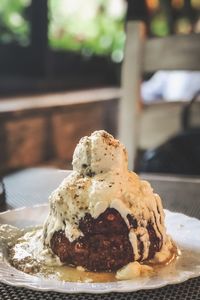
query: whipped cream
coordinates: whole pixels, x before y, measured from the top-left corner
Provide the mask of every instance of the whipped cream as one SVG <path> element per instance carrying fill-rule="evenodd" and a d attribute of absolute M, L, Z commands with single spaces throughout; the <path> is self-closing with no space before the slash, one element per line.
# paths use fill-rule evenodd
<path fill-rule="evenodd" d="M 124 146 L 104 130 L 94 132 L 91 136 L 82 138 L 74 151 L 73 160 L 73 171 L 50 196 L 50 212 L 44 225 L 43 236 L 45 245 L 50 246 L 50 241 L 54 232 L 59 230 L 63 230 L 66 236 L 71 242 L 84 234 L 79 229 L 79 220 L 84 217 L 86 213 L 90 213 L 93 218 L 96 218 L 108 208 L 114 208 L 119 212 L 130 230 L 129 234 L 129 238 L 133 248 L 135 260 L 144 260 L 148 257 L 150 241 L 147 226 L 150 221 L 157 235 L 161 239 L 162 243 L 161 253 L 162 258 L 169 254 L 167 250 L 171 248 L 172 244 L 170 238 L 167 236 L 164 224 L 164 213 L 160 197 L 154 193 L 152 188 L 148 182 L 140 179 L 135 173 L 128 170 L 127 163 L 127 152 Z M 137 221 L 137 228 L 131 228 L 127 215 L 133 216 Z M 144 247 L 143 253 L 139 253 L 138 246 L 138 236 Z"/>

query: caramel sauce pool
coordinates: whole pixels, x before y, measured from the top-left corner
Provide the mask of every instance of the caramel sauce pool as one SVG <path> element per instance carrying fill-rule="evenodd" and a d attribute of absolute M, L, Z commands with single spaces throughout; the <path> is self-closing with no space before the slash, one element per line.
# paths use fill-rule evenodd
<path fill-rule="evenodd" d="M 97 282 L 101 283 L 106 282 L 113 282 L 117 281 L 116 276 L 115 278 L 116 273 L 111 273 L 101 272 L 103 273 L 95 272 L 91 272 L 80 270 L 76 268 L 71 267 L 64 265 L 65 266 L 52 267 L 52 269 L 48 271 L 48 269 L 46 275 L 49 275 L 51 278 L 51 274 L 61 281 L 72 282 Z M 171 257 L 166 261 L 164 263 L 156 264 L 148 264 L 154 268 L 154 275 L 159 272 L 159 270 L 164 268 L 172 263 L 172 265 L 174 260 L 175 262 L 178 257 L 177 247 L 173 247 Z M 145 274 L 148 275 L 150 274 Z"/>
<path fill-rule="evenodd" d="M 34 275 L 45 278 L 54 278 L 61 281 L 70 282 L 97 282 L 101 283 L 106 282 L 113 282 L 117 281 L 116 276 L 115 278 L 116 273 L 102 272 L 92 272 L 86 271 L 80 267 L 76 268 L 65 265 L 57 266 L 48 266 L 44 264 L 40 263 L 32 257 L 30 250 L 31 249 L 30 244 L 31 239 L 25 240 L 21 239 L 21 241 L 17 243 L 10 249 L 9 256 L 9 260 L 12 266 L 26 273 Z M 153 268 L 153 272 L 147 272 L 139 277 L 142 277 L 146 276 L 153 276 L 166 273 L 172 272 L 176 270 L 176 263 L 179 258 L 179 254 L 175 245 L 172 249 L 171 254 L 167 261 L 157 264 L 149 261 L 148 265 Z M 27 242 L 27 249 L 23 245 L 23 241 Z M 37 248 L 37 242 L 32 244 Z M 145 261 L 144 264 L 147 264 Z"/>
<path fill-rule="evenodd" d="M 106 273 L 90 272 L 79 270 L 76 268 L 71 267 L 67 266 L 61 266 L 57 267 L 53 267 L 50 271 L 50 274 L 48 274 L 48 269 L 46 275 L 48 275 L 48 277 L 54 277 L 62 281 L 71 282 L 113 282 L 118 280 L 115 277 L 115 273 Z"/>

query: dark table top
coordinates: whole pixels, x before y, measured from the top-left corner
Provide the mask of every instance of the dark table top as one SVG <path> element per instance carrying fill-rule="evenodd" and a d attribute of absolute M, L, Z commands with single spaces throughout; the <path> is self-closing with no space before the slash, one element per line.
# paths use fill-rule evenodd
<path fill-rule="evenodd" d="M 31 206 L 37 204 L 43 203 L 48 201 L 48 197 L 52 190 L 56 188 L 62 180 L 71 171 L 65 171 L 49 168 L 32 168 L 14 173 L 5 177 L 4 180 L 6 191 L 6 206 L 0 208 L 2 209 L 0 210 L 16 208 L 23 206 Z M 90 295 L 86 294 L 74 295 L 67 295 L 54 292 L 41 292 L 33 291 L 23 288 L 19 288 L 13 287 L 0 283 L 0 299 L 4 300 L 13 299 L 98 299 L 171 299 L 200 299 L 200 277 L 198 277 L 177 285 L 171 285 L 155 290 L 141 291 L 130 293 L 123 293 L 119 294 L 115 293 L 100 295 Z M 162 198 L 164 207 L 173 211 L 181 212 L 200 219 L 200 178 L 169 176 L 145 174 L 141 174 L 141 177 L 150 181 L 154 189 Z"/>

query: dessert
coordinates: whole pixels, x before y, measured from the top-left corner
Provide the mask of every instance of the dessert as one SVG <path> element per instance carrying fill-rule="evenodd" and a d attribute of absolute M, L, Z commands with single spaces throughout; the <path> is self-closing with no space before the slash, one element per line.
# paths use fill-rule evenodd
<path fill-rule="evenodd" d="M 151 268 L 145 264 L 168 262 L 173 255 L 173 243 L 167 234 L 164 223 L 164 213 L 160 197 L 155 193 L 148 182 L 140 179 L 135 173 L 128 170 L 127 161 L 127 152 L 124 146 L 104 130 L 94 132 L 91 136 L 82 138 L 75 149 L 73 157 L 73 171 L 50 196 L 50 211 L 43 228 L 42 235 L 44 247 L 51 250 L 61 263 L 76 267 L 81 267 L 87 270 L 97 272 L 115 272 L 121 268 L 117 273 L 119 279 L 130 278 L 131 270 L 142 267 L 146 269 Z"/>

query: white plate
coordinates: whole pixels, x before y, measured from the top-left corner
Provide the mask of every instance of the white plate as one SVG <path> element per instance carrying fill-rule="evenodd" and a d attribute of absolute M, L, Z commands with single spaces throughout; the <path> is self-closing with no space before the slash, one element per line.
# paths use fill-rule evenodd
<path fill-rule="evenodd" d="M 175 284 L 180 283 L 190 278 L 200 276 L 200 220 L 183 215 L 184 214 L 170 212 L 166 210 L 166 224 L 168 232 L 181 250 L 182 254 L 180 258 L 168 266 L 162 268 L 156 276 L 152 277 L 145 277 L 127 281 L 123 281 L 103 283 L 84 283 L 64 282 L 53 279 L 45 279 L 23 273 L 10 266 L 7 262 L 4 255 L 5 250 L 6 250 L 1 239 L 0 240 L 0 281 L 4 283 L 16 286 L 20 286 L 41 291 L 53 290 L 54 291 L 69 293 L 79 293 L 83 292 L 88 293 L 128 292 L 143 289 L 149 289 L 158 288 L 170 284 Z M 47 204 L 26 208 L 22 208 L 15 210 L 0 213 L 0 224 L 8 224 L 22 228 L 29 226 L 34 226 L 42 223 L 47 215 L 48 208 Z"/>

